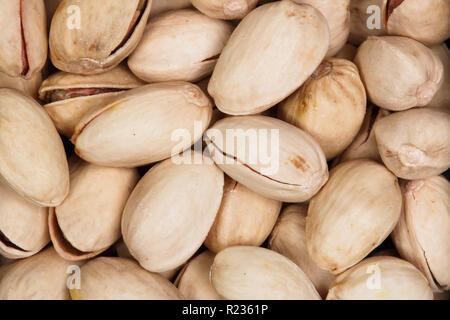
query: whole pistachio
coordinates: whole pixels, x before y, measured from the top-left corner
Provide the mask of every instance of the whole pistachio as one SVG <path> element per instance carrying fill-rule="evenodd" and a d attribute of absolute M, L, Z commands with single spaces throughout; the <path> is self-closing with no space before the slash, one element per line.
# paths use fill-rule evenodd
<path fill-rule="evenodd" d="M 440 108 L 450 112 L 450 51 L 445 43 L 440 45 L 434 46 L 431 49 L 436 56 L 440 59 L 444 67 L 444 72 L 443 76 L 442 83 L 440 87 L 429 104 L 427 104 L 427 107 Z"/>
<path fill-rule="evenodd" d="M 150 14 L 150 18 L 152 18 L 157 15 L 161 13 L 166 12 L 172 10 L 183 9 L 187 8 L 191 6 L 191 0 L 152 0 L 152 2 Z"/>
<path fill-rule="evenodd" d="M 32 75 L 30 79 L 25 79 L 21 77 L 12 77 L 5 73 L 0 72 L 0 87 L 7 88 L 15 89 L 20 91 L 34 98 L 37 98 L 39 88 L 42 82 L 42 76 L 41 72 L 37 72 Z"/>
<path fill-rule="evenodd" d="M 370 36 L 382 36 L 386 35 L 386 32 L 383 19 L 386 14 L 385 9 L 387 0 L 350 0 L 350 27 L 349 42 L 358 46 Z"/>
<path fill-rule="evenodd" d="M 192 5 L 204 14 L 213 18 L 223 19 L 228 20 L 241 19 L 245 17 L 255 7 L 259 0 L 192 0 Z"/>

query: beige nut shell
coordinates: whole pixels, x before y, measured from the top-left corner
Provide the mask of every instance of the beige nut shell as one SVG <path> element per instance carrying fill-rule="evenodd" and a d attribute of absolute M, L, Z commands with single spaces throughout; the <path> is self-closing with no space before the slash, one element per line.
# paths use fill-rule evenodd
<path fill-rule="evenodd" d="M 15 89 L 20 91 L 36 99 L 38 95 L 38 90 L 42 83 L 42 72 L 37 72 L 29 79 L 24 79 L 20 77 L 12 77 L 6 74 L 7 73 L 0 72 L 0 87 Z"/>
<path fill-rule="evenodd" d="M 192 5 L 197 9 L 206 15 L 215 18 L 228 20 L 241 19 L 245 17 L 250 11 L 254 9 L 258 2 L 258 0 L 192 0 Z"/>

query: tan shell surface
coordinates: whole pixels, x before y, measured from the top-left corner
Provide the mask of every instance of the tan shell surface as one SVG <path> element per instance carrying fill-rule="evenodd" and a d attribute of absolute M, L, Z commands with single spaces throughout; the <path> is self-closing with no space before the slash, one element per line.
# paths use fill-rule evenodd
<path fill-rule="evenodd" d="M 260 6 L 248 14 L 239 24 L 232 34 L 219 59 L 210 80 L 208 90 L 220 111 L 233 115 L 255 114 L 266 110 L 278 103 L 295 91 L 312 73 L 324 58 L 329 46 L 329 34 L 328 25 L 325 18 L 319 11 L 308 5 L 299 5 L 289 1 L 278 1 Z"/>
<path fill-rule="evenodd" d="M 29 79 L 24 79 L 20 77 L 12 77 L 6 74 L 7 73 L 0 72 L 0 87 L 15 89 L 20 91 L 36 99 L 38 95 L 39 86 L 40 88 L 42 81 L 42 72 L 37 72 Z"/>
<path fill-rule="evenodd" d="M 228 20 L 241 19 L 245 17 L 250 11 L 254 9 L 258 2 L 258 0 L 192 0 L 192 5 L 197 9 L 206 15 L 215 18 Z"/>
<path fill-rule="evenodd" d="M 441 86 L 440 87 L 427 107 L 440 108 L 444 109 L 450 112 L 450 52 L 448 48 L 445 43 L 444 44 L 433 46 L 431 49 L 436 56 L 440 59 L 444 67 L 444 73 Z"/>
<path fill-rule="evenodd" d="M 187 8 L 191 6 L 191 0 L 153 0 L 152 3 L 151 7 L 150 16 L 152 18 L 157 15 L 161 13 L 166 12 L 172 10 L 182 9 Z"/>
<path fill-rule="evenodd" d="M 386 15 L 386 6 L 387 0 L 350 0 L 350 27 L 349 42 L 358 46 L 370 36 L 383 36 L 387 34 L 385 29 L 383 17 Z"/>

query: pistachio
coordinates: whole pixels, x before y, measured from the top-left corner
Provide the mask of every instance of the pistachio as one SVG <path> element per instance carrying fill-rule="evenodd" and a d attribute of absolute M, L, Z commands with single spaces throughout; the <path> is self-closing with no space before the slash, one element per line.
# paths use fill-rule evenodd
<path fill-rule="evenodd" d="M 346 43 L 341 49 L 334 57 L 335 58 L 344 59 L 352 61 L 353 60 L 355 56 L 357 51 L 357 47 L 349 43 Z"/>
<path fill-rule="evenodd" d="M 360 79 L 357 67 L 352 62 L 342 59 L 329 58 L 323 61 L 306 82 L 297 91 L 281 104 L 278 110 L 278 117 L 302 129 L 311 135 L 319 143 L 328 160 L 333 158 L 342 152 L 354 139 L 363 122 L 366 108 L 366 95 L 364 86 Z"/>
<path fill-rule="evenodd" d="M 213 18 L 223 19 L 227 20 L 240 19 L 244 18 L 254 8 L 258 2 L 258 0 L 192 0 L 192 5 L 204 14 Z"/>
<path fill-rule="evenodd" d="M 60 70 L 72 73 L 83 74 L 93 74 L 105 72 L 116 66 L 128 56 L 136 47 L 144 31 L 150 11 L 152 0 L 117 0 L 113 1 L 93 0 L 66 0 L 59 5 L 53 17 L 50 30 L 49 42 L 51 62 Z"/>
<path fill-rule="evenodd" d="M 350 0 L 350 27 L 349 42 L 358 46 L 370 36 L 383 36 L 387 34 L 383 23 L 383 17 L 385 16 L 386 2 L 388 0 Z"/>
<path fill-rule="evenodd" d="M 327 300 L 433 300 L 433 294 L 425 277 L 412 264 L 398 258 L 384 256 L 386 257 L 374 257 L 366 259 L 347 271 L 337 276 L 328 293 Z"/>
<path fill-rule="evenodd" d="M 205 133 L 205 139 L 212 157 L 219 167 L 228 175 L 251 190 L 267 198 L 287 202 L 301 202 L 309 199 L 324 185 L 328 178 L 328 168 L 324 154 L 317 142 L 308 134 L 296 127 L 280 120 L 269 117 L 268 116 L 252 116 L 228 117 L 217 122 Z"/>
<path fill-rule="evenodd" d="M 450 290 L 450 244 L 448 240 L 450 232 L 450 184 L 443 176 L 434 176 L 425 179 L 409 181 L 402 186 L 404 207 L 402 215 L 398 224 L 392 235 L 393 240 L 401 256 L 416 266 L 427 278 L 432 288 L 436 291 Z"/>
<path fill-rule="evenodd" d="M 40 0 L 31 1 L 25 0 L 1 0 L 0 4 L 1 8 L 0 15 L 0 30 L 2 30 L 0 37 L 0 71 L 5 73 L 12 77 L 22 77 L 26 79 L 30 79 L 43 68 L 47 57 L 47 46 L 48 42 L 46 30 L 46 17 L 44 1 Z"/>
<path fill-rule="evenodd" d="M 129 259 L 110 257 L 101 257 L 90 261 L 81 267 L 81 280 L 80 289 L 74 289 L 70 290 L 70 294 L 73 300 L 178 300 L 183 298 L 175 286 L 166 279 L 159 275 L 147 271 L 143 269 L 135 262 Z"/>
<path fill-rule="evenodd" d="M 187 8 L 191 6 L 191 0 L 153 0 L 152 2 L 150 14 L 150 18 L 152 18 L 157 15 L 161 13 L 166 12 L 172 10 L 182 9 Z"/>
<path fill-rule="evenodd" d="M 37 98 L 39 88 L 42 82 L 42 76 L 41 72 L 37 72 L 32 75 L 30 79 L 25 79 L 21 77 L 12 77 L 6 74 L 7 73 L 0 72 L 0 87 L 7 88 L 15 89 L 20 91 L 34 98 Z"/>
<path fill-rule="evenodd" d="M 450 164 L 450 125 L 450 114 L 433 109 L 421 108 L 418 108 L 392 114 L 378 121 L 374 129 L 379 152 L 384 163 L 397 177 L 410 180 L 426 178 L 432 176 L 441 174 L 449 168 Z"/>
<path fill-rule="evenodd" d="M 313 72 L 325 56 L 329 46 L 329 33 L 327 21 L 319 11 L 308 5 L 299 5 L 289 1 L 279 1 L 263 5 L 255 9 L 242 20 L 232 34 L 221 54 L 210 80 L 208 90 L 220 111 L 233 115 L 255 114 L 268 109 L 284 99 L 297 89 Z"/>
<path fill-rule="evenodd" d="M 359 47 L 354 61 L 358 67 L 369 98 L 375 105 L 389 110 L 398 111 L 409 109 L 418 106 L 425 106 L 430 102 L 440 86 L 443 75 L 443 66 L 441 61 L 435 56 L 431 50 L 415 40 L 403 37 L 389 36 L 387 37 L 371 37 Z"/>
<path fill-rule="evenodd" d="M 89 162 L 99 165 L 117 167 L 134 167 L 159 161 L 181 152 L 190 146 L 201 137 L 210 122 L 212 109 L 210 101 L 202 91 L 195 85 L 185 82 L 171 82 L 147 85 L 127 91 L 106 104 L 100 105 L 87 113 L 76 127 L 71 140 L 75 145 L 75 151 L 80 157 Z M 182 134 L 181 142 L 176 139 L 173 132 Z"/>
<path fill-rule="evenodd" d="M 0 90 L 0 179 L 19 194 L 37 205 L 53 207 L 59 205 L 65 198 L 69 191 L 69 172 L 63 144 L 50 118 L 37 102 L 15 90 L 5 88 Z"/>
<path fill-rule="evenodd" d="M 132 72 L 140 78 L 148 82 L 179 81 L 197 81 L 211 74 L 222 50 L 231 34 L 233 27 L 230 23 L 217 19 L 210 18 L 195 10 L 188 9 L 170 11 L 151 19 L 145 30 L 143 37 L 136 49 L 129 57 L 128 64 Z"/>
<path fill-rule="evenodd" d="M 243 246 L 236 246 L 227 248 L 216 255 L 211 270 L 211 281 L 214 287 L 219 294 L 227 299 L 234 300 L 248 299 L 259 300 L 321 300 L 320 296 L 309 279 L 305 274 L 297 265 L 287 258 L 271 250 L 259 247 Z"/>
<path fill-rule="evenodd" d="M 133 75 L 125 65 L 120 65 L 104 73 L 93 75 L 80 75 L 63 72 L 54 73 L 43 82 L 39 90 L 39 99 L 45 103 L 43 106 L 50 116 L 59 132 L 68 137 L 72 136 L 75 127 L 85 114 L 99 105 L 102 105 L 110 101 L 122 92 L 134 88 L 144 85 L 145 83 Z"/>
<path fill-rule="evenodd" d="M 396 177 L 382 165 L 370 160 L 354 160 L 342 163 L 330 171 L 330 178 L 327 183 L 317 195 L 311 199 L 306 220 L 306 241 L 308 252 L 314 261 L 322 268 L 336 274 L 340 273 L 359 262 L 375 248 L 385 240 L 394 228 L 400 216 L 402 201 L 401 192 Z"/>
<path fill-rule="evenodd" d="M 448 48 L 446 44 L 440 44 L 442 45 L 433 46 L 431 49 L 436 56 L 440 59 L 444 67 L 444 72 L 443 76 L 442 83 L 440 87 L 433 97 L 432 101 L 426 107 L 440 108 L 446 110 L 448 113 L 450 110 L 450 53 Z"/>

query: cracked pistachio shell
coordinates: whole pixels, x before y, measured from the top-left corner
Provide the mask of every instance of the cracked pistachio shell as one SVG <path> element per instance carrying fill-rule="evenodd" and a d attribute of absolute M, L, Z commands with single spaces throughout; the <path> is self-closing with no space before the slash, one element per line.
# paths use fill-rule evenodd
<path fill-rule="evenodd" d="M 155 16 L 167 11 L 187 8 L 191 6 L 191 0 L 153 0 L 152 2 L 150 14 L 150 18 L 152 18 Z"/>
<path fill-rule="evenodd" d="M 48 43 L 46 25 L 46 17 L 45 8 L 43 0 L 0 0 L 0 30 L 3 30 L 0 34 L 0 71 L 5 73 L 12 77 L 22 77 L 26 79 L 30 79 L 44 67 L 47 57 L 47 49 Z"/>
<path fill-rule="evenodd" d="M 431 49 L 436 56 L 440 59 L 444 67 L 444 73 L 441 86 L 440 87 L 427 107 L 438 108 L 444 109 L 448 112 L 450 112 L 450 52 L 446 44 L 440 44 L 442 45 L 433 46 Z"/>
<path fill-rule="evenodd" d="M 432 176 L 441 174 L 449 168 L 450 164 L 450 114 L 433 109 L 421 108 L 418 108 L 392 114 L 378 121 L 375 127 L 375 136 L 380 154 L 383 161 L 387 168 L 393 172 L 397 177 L 410 180 L 426 178 Z"/>
<path fill-rule="evenodd" d="M 143 34 L 151 8 L 152 0 L 114 0 L 110 1 L 96 0 L 65 0 L 58 7 L 53 17 L 50 29 L 49 43 L 51 60 L 54 66 L 65 72 L 81 74 L 93 74 L 105 72 L 116 66 L 126 58 L 137 46 Z"/>
<path fill-rule="evenodd" d="M 133 75 L 125 65 L 120 65 L 104 73 L 93 75 L 83 75 L 60 72 L 54 73 L 43 82 L 39 90 L 39 99 L 45 103 L 43 106 L 52 119 L 58 131 L 62 134 L 68 137 L 72 136 L 75 127 L 83 117 L 88 112 L 99 105 L 102 105 L 112 100 L 123 91 L 135 88 L 144 85 L 145 83 Z M 106 92 L 85 96 L 77 96 L 62 100 L 52 101 L 52 94 L 56 92 L 61 92 L 70 90 L 73 89 L 79 89 L 88 91 L 94 89 L 110 89 L 116 92 Z"/>
<path fill-rule="evenodd" d="M 305 274 L 297 265 L 287 258 L 276 252 L 265 248 L 248 246 L 237 246 L 228 248 L 216 254 L 211 270 L 211 281 L 214 287 L 219 294 L 229 300 L 319 300 L 321 299 L 314 286 Z"/>
<path fill-rule="evenodd" d="M 388 0 L 350 0 L 350 27 L 349 42 L 358 46 L 370 36 L 383 36 L 387 34 L 383 23 L 383 18 L 385 14 L 386 2 Z"/>
<path fill-rule="evenodd" d="M 205 246 L 213 252 L 218 252 L 228 247 L 238 245 L 260 246 L 267 238 L 275 224 L 281 208 L 282 203 L 276 200 L 266 198 L 252 191 L 240 183 L 226 176 L 225 179 L 224 192 L 221 206 L 211 229 L 205 242 Z"/>
<path fill-rule="evenodd" d="M 426 279 L 420 271 L 407 261 L 393 257 L 382 256 L 369 258 L 364 260 L 352 268 L 337 276 L 328 293 L 327 300 L 433 300 L 433 294 Z"/>
<path fill-rule="evenodd" d="M 18 195 L 4 184 L 0 182 L 0 254 L 11 259 L 24 258 L 35 254 L 47 245 L 50 240 L 47 221 L 48 217 L 48 208 L 40 207 L 30 203 Z"/>
<path fill-rule="evenodd" d="M 311 136 L 300 129 L 281 120 L 265 116 L 254 115 L 250 116 L 229 117 L 218 121 L 206 132 L 205 139 L 211 156 L 218 166 L 228 175 L 251 190 L 267 198 L 287 202 L 302 202 L 309 199 L 324 185 L 328 178 L 328 169 L 324 153 L 318 144 Z"/>
<path fill-rule="evenodd" d="M 427 278 L 434 291 L 450 290 L 450 244 L 449 240 L 450 230 L 450 184 L 443 176 L 434 176 L 426 179 L 405 182 L 405 185 L 402 186 L 404 206 L 402 215 L 397 226 L 392 235 L 393 240 L 401 256 L 416 266 Z"/>
<path fill-rule="evenodd" d="M 135 167 L 163 160 L 181 152 L 190 146 L 201 137 L 208 126 L 211 118 L 212 108 L 211 103 L 205 94 L 195 85 L 185 82 L 167 82 L 147 85 L 127 91 L 108 103 L 92 110 L 86 114 L 76 127 L 75 132 L 71 139 L 75 146 L 76 154 L 87 161 L 99 165 L 117 167 Z"/>
<path fill-rule="evenodd" d="M 307 252 L 306 241 L 306 218 L 308 206 L 303 204 L 294 204 L 284 208 L 270 236 L 269 241 L 268 248 L 279 253 L 288 258 L 298 265 L 310 279 L 321 296 L 325 298 L 329 288 L 335 276 L 329 272 L 320 268 L 311 258 Z"/>
<path fill-rule="evenodd" d="M 37 72 L 29 79 L 24 79 L 20 77 L 12 77 L 6 74 L 7 73 L 0 72 L 0 87 L 7 88 L 15 89 L 20 91 L 27 95 L 37 99 L 39 87 L 41 86 L 42 80 L 42 72 Z"/>
<path fill-rule="evenodd" d="M 353 61 L 357 51 L 357 47 L 352 44 L 348 43 L 346 43 L 341 49 L 334 57 L 334 58 L 350 60 L 351 61 Z"/>
<path fill-rule="evenodd" d="M 308 252 L 314 261 L 323 269 L 328 270 L 334 274 L 338 274 L 359 262 L 386 239 L 394 228 L 400 216 L 402 201 L 401 191 L 395 176 L 381 164 L 368 160 L 355 160 L 342 163 L 330 171 L 330 177 L 327 183 L 310 202 L 306 222 L 306 241 Z"/>
<path fill-rule="evenodd" d="M 69 300 L 70 298 L 67 286 L 68 274 L 69 267 L 75 266 L 79 266 L 81 262 L 73 262 L 67 261 L 61 258 L 51 246 L 33 256 L 7 265 L 0 268 L 0 300 Z"/>
<path fill-rule="evenodd" d="M 139 178 L 137 169 L 102 167 L 74 158 L 70 163 L 70 191 L 68 196 L 61 205 L 51 210 L 49 218 L 49 230 L 55 250 L 66 260 L 76 261 L 91 258 L 99 254 L 107 249 L 120 238 L 121 234 L 120 228 L 122 213 L 127 200 Z"/>
<path fill-rule="evenodd" d="M 359 47 L 354 61 L 358 67 L 370 101 L 380 107 L 394 111 L 399 111 L 427 105 L 440 87 L 443 76 L 443 64 L 431 50 L 419 42 L 409 38 L 392 36 L 384 37 L 370 37 Z"/>
<path fill-rule="evenodd" d="M 181 81 L 188 81 L 195 82 L 211 74 L 222 50 L 231 34 L 233 28 L 232 24 L 221 20 L 208 17 L 196 10 L 188 9 L 169 11 L 151 19 L 146 28 L 141 41 L 134 52 L 129 56 L 128 65 L 133 73 L 140 78 L 148 82 Z"/>
<path fill-rule="evenodd" d="M 38 205 L 51 207 L 59 205 L 65 198 L 69 191 L 69 173 L 67 161 L 62 141 L 48 115 L 37 102 L 15 90 L 5 88 L 0 90 L 0 179 L 8 185 L 21 196 Z"/>
<path fill-rule="evenodd" d="M 90 261 L 81 267 L 81 280 L 80 289 L 71 289 L 70 294 L 73 300 L 178 300 L 183 299 L 177 288 L 168 280 L 157 274 L 149 272 L 141 268 L 135 261 L 128 259 L 113 257 L 100 257 Z"/>
<path fill-rule="evenodd" d="M 127 202 L 122 219 L 122 233 L 124 241 L 132 256 L 146 269 L 153 272 L 162 272 L 173 269 L 182 265 L 198 250 L 206 238 L 218 211 L 222 200 L 224 180 L 223 173 L 214 164 L 211 160 L 199 154 L 189 153 L 194 157 L 193 161 L 200 160 L 199 163 L 178 163 L 174 158 L 168 159 L 152 167 L 138 183 Z"/>
<path fill-rule="evenodd" d="M 216 291 L 212 285 L 210 278 L 210 270 L 214 260 L 215 254 L 212 252 L 207 250 L 190 260 L 182 270 L 175 281 L 175 284 L 185 299 L 190 300 L 222 300 L 223 298 Z"/>
<path fill-rule="evenodd" d="M 366 109 L 366 93 L 357 68 L 353 63 L 347 60 L 330 58 L 323 61 L 306 82 L 290 97 L 280 104 L 278 111 L 279 118 L 300 128 L 311 135 L 320 145 L 328 160 L 340 154 L 354 139 L 362 125 Z"/>
<path fill-rule="evenodd" d="M 258 0 L 192 0 L 192 5 L 197 9 L 206 15 L 213 18 L 229 20 L 240 19 L 244 18 L 251 10 L 253 10 L 258 2 Z"/>
<path fill-rule="evenodd" d="M 313 72 L 324 58 L 329 46 L 329 35 L 328 24 L 324 16 L 316 9 L 308 5 L 301 5 L 288 1 L 278 1 L 263 5 L 250 12 L 239 24 L 232 34 L 220 56 L 208 86 L 208 91 L 214 99 L 219 110 L 227 114 L 236 115 L 254 114 L 265 111 L 284 99 L 296 90 Z"/>

